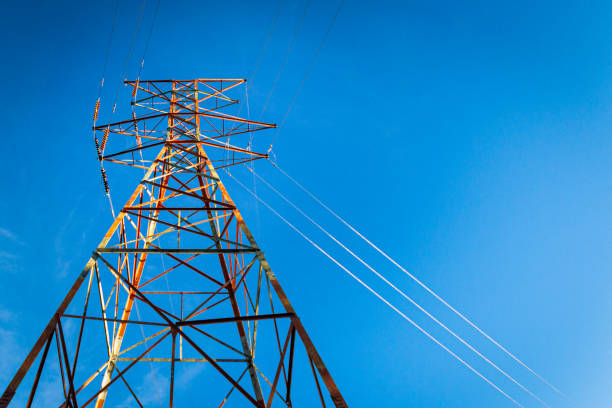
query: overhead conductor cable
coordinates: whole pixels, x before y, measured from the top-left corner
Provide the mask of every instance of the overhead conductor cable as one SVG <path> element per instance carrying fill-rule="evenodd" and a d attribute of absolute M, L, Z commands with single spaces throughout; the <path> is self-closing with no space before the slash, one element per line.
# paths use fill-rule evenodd
<path fill-rule="evenodd" d="M 104 66 L 103 67 L 102 77 L 99 85 L 97 102 L 96 103 L 97 108 L 99 108 L 102 90 L 104 84 L 104 80 L 108 64 L 113 37 L 115 28 L 118 8 L 119 4 L 119 0 L 116 0 L 113 15 L 113 19 L 111 27 L 111 31 L 109 37 L 109 39 L 106 50 Z M 94 120 L 95 123 L 95 117 Z"/>
<path fill-rule="evenodd" d="M 359 237 L 389 261 L 453 312 L 510 357 L 558 394 L 569 402 L 572 402 L 566 395 L 527 365 L 484 331 L 477 325 L 456 309 L 428 286 L 408 271 L 381 249 L 373 243 L 355 228 L 341 217 L 295 179 L 288 174 L 275 163 L 271 162 L 274 167 L 321 206 Z"/>
<path fill-rule="evenodd" d="M 404 292 L 382 275 L 325 229 L 274 187 L 262 177 L 253 170 L 249 168 L 252 173 L 269 188 L 307 219 L 327 236 L 387 284 L 403 297 L 425 314 L 431 319 L 481 358 L 507 378 L 547 408 L 551 407 L 539 397 L 494 363 L 470 344 L 440 321 L 433 315 L 420 305 Z"/>
<path fill-rule="evenodd" d="M 113 13 L 113 18 L 108 43 L 106 49 L 105 58 L 101 80 L 98 89 L 98 96 L 95 105 L 93 119 L 93 127 L 95 128 L 96 121 L 97 121 L 101 105 L 101 96 L 108 64 L 117 17 L 117 13 L 119 4 L 119 0 L 116 0 Z M 94 130 L 93 131 L 96 150 L 100 164 L 101 175 L 105 194 L 108 198 L 113 218 L 115 218 L 114 211 L 112 207 L 112 202 L 110 196 L 110 191 L 107 178 L 102 161 L 102 152 L 99 141 Z M 103 141 L 104 145 L 107 142 Z"/>
<path fill-rule="evenodd" d="M 226 171 L 226 174 L 285 223 L 319 251 L 370 292 L 394 311 L 442 348 L 488 384 L 516 405 L 523 408 L 526 408 L 472 366 L 452 351 L 432 335 L 402 312 L 381 295 L 360 279 L 347 268 L 324 250 L 300 230 L 283 217 L 269 205 L 237 179 Z"/>
<path fill-rule="evenodd" d="M 294 45 L 296 40 L 310 3 L 310 0 L 307 0 L 293 35 L 292 39 L 288 48 L 285 53 L 280 67 L 276 75 L 272 86 L 269 92 L 261 112 L 260 111 L 259 120 L 260 121 L 269 103 L 278 81 L 286 63 L 289 55 Z"/>
<path fill-rule="evenodd" d="M 140 65 L 137 74 L 136 83 L 132 92 L 132 98 L 134 103 L 136 102 L 136 97 L 138 89 L 138 86 L 143 67 L 144 67 L 145 58 L 149 47 L 153 31 L 156 21 L 158 13 L 161 0 L 158 0 L 153 16 L 150 28 L 148 34 Z M 132 112 L 134 112 L 135 107 L 132 103 Z M 141 157 L 142 159 L 142 151 L 140 151 Z"/>
<path fill-rule="evenodd" d="M 308 77 L 330 33 L 341 10 L 345 0 L 340 0 L 334 15 L 331 20 L 325 33 L 309 65 L 299 86 L 287 111 L 285 114 L 281 123 L 278 127 L 276 132 L 268 148 L 268 153 L 270 153 L 275 142 L 281 129 L 286 121 L 302 89 L 304 84 Z"/>
<path fill-rule="evenodd" d="M 271 26 L 269 30 L 263 47 L 261 51 L 253 71 L 248 80 L 252 83 L 257 72 L 266 50 L 280 15 L 286 0 L 282 0 L 280 4 L 275 17 Z"/>
<path fill-rule="evenodd" d="M 99 142 L 94 129 L 94 137 L 99 160 L 100 160 L 101 172 L 106 197 L 107 196 L 112 217 L 113 219 L 117 218 L 110 193 L 107 176 L 103 164 L 103 155 L 108 139 L 110 131 L 110 125 L 104 131 L 102 143 Z M 111 122 L 116 109 L 116 104 L 120 89 L 121 83 L 126 72 L 127 67 L 138 31 L 145 6 L 147 0 L 143 0 L 140 7 L 137 23 L 130 43 L 130 46 L 121 77 L 113 102 L 113 108 L 110 116 L 109 123 Z M 100 107 L 100 100 L 101 94 L 110 54 L 110 50 L 116 21 L 119 0 L 117 0 L 115 5 L 114 14 L 111 32 L 106 54 L 102 78 L 99 89 L 99 93 L 94 112 L 94 128 L 97 119 Z M 146 42 L 145 48 L 140 66 L 138 71 L 137 82 L 139 79 L 144 65 L 144 61 L 150 42 L 153 30 L 156 20 L 161 0 L 158 0 L 154 13 L 153 18 Z M 161 394 L 160 388 L 154 376 L 153 383 L 159 397 Z M 141 320 L 138 304 L 134 303 L 139 320 Z M 144 330 L 141 326 L 141 332 L 146 346 L 146 340 Z M 120 237 L 120 231 L 116 230 L 119 237 Z M 153 372 L 153 367 L 151 362 L 151 372 Z M 142 150 L 140 152 L 142 161 Z M 135 100 L 135 93 L 133 97 Z"/>
<path fill-rule="evenodd" d="M 282 0 L 277 11 L 276 15 L 270 28 L 263 46 L 258 57 L 255 67 L 251 73 L 248 78 L 248 82 L 252 85 L 254 79 L 264 55 L 267 48 L 272 35 L 286 0 Z M 240 116 L 242 110 L 243 104 L 240 104 L 239 107 L 238 112 L 236 116 Z M 238 124 L 232 131 L 242 125 Z"/>

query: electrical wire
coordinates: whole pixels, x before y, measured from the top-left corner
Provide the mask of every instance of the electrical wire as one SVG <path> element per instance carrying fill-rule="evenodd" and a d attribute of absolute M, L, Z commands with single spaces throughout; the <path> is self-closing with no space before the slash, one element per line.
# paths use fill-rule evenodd
<path fill-rule="evenodd" d="M 538 396 L 494 363 L 470 344 L 439 320 L 376 270 L 341 242 L 284 195 L 274 187 L 267 181 L 253 170 L 249 169 L 253 174 L 253 176 L 257 178 L 320 230 L 342 248 L 387 284 L 408 301 L 463 344 L 464 345 L 503 375 L 539 402 L 545 407 L 550 408 L 550 406 Z"/>
<path fill-rule="evenodd" d="M 256 231 L 258 234 L 261 229 L 260 218 L 260 214 L 258 202 L 256 200 L 255 204 L 256 226 L 257 230 Z M 257 193 L 257 187 L 255 174 L 255 161 L 250 161 L 251 166 L 250 170 L 252 171 L 253 177 L 253 191 Z M 245 97 L 247 109 L 247 119 L 251 120 L 250 119 L 250 110 L 248 94 L 248 84 L 245 84 Z M 249 132 L 250 137 L 249 144 L 247 149 L 251 151 L 253 144 L 253 133 Z M 229 136 L 228 139 L 229 142 Z"/>
<path fill-rule="evenodd" d="M 253 82 L 268 45 L 275 27 L 280 15 L 283 8 L 286 0 L 282 0 L 280 4 L 273 23 L 268 32 L 268 34 L 263 47 L 261 51 L 257 61 L 254 69 L 249 78 L 249 80 L 251 83 Z"/>
<path fill-rule="evenodd" d="M 252 84 L 253 82 L 268 45 L 280 15 L 286 1 L 287 0 L 282 0 L 277 11 L 276 15 L 270 28 L 268 32 L 266 39 L 258 57 L 255 67 L 252 72 L 248 78 L 248 82 Z M 240 114 L 244 105 L 240 104 L 237 115 L 235 116 L 240 116 Z"/>
<path fill-rule="evenodd" d="M 287 111 L 284 116 L 282 121 L 275 134 L 268 148 L 268 153 L 270 153 L 274 144 L 294 105 L 302 89 L 304 84 L 308 77 L 330 33 L 341 10 L 345 0 L 341 0 L 331 21 L 311 61 L 299 86 Z"/>
<path fill-rule="evenodd" d="M 102 90 L 104 84 L 104 80 L 108 64 L 112 42 L 114 34 L 116 22 L 119 3 L 119 0 L 116 0 L 113 14 L 113 18 L 109 40 L 107 46 L 101 81 L 99 85 L 98 96 L 97 100 L 100 101 Z"/>
<path fill-rule="evenodd" d="M 138 86 L 145 60 L 146 55 L 149 47 L 156 21 L 161 1 L 162 0 L 158 0 L 154 12 L 151 24 L 145 45 L 142 58 L 141 63 L 138 70 L 136 81 L 132 95 L 133 101 L 134 103 L 131 104 L 131 109 L 134 118 L 135 116 L 136 103 L 137 98 Z M 142 149 L 139 149 L 139 154 L 142 162 L 144 165 L 144 159 Z M 143 169 L 143 173 L 147 173 L 145 169 Z"/>
<path fill-rule="evenodd" d="M 517 357 L 488 334 L 471 320 L 464 315 L 451 305 L 428 286 L 408 271 L 390 256 L 367 238 L 355 228 L 330 208 L 312 193 L 296 180 L 288 174 L 275 163 L 271 164 L 299 188 L 359 237 L 399 269 L 453 312 L 501 350 L 542 382 L 567 401 L 574 404 L 566 395 Z"/>
<path fill-rule="evenodd" d="M 524 408 L 524 406 L 517 401 L 468 363 L 452 351 L 427 331 L 402 312 L 390 302 L 368 285 L 360 279 L 347 268 L 327 252 L 281 215 L 262 199 L 228 172 L 225 173 L 264 206 L 273 213 L 308 242 L 366 289 L 425 335 L 433 341 L 470 370 L 511 401 L 518 406 Z"/>
<path fill-rule="evenodd" d="M 153 31 L 156 21 L 161 1 L 162 0 L 158 0 L 154 12 L 151 24 L 145 45 L 140 65 L 138 71 L 134 88 L 132 95 L 134 103 L 136 100 L 138 90 L 138 86 L 141 75 L 142 70 L 144 66 L 145 59 L 150 43 Z M 135 110 L 135 103 L 132 104 L 132 112 L 136 111 Z M 142 160 L 142 151 L 140 151 L 141 158 Z"/>
<path fill-rule="evenodd" d="M 150 43 L 153 31 L 156 21 L 161 1 L 162 0 L 158 0 L 157 3 L 154 13 L 152 21 L 147 38 L 143 55 L 137 76 L 137 83 L 139 79 L 143 68 L 146 55 L 149 48 Z"/>
<path fill-rule="evenodd" d="M 289 55 L 297 38 L 299 32 L 307 11 L 310 4 L 310 0 L 307 0 L 293 35 L 292 39 L 288 48 L 284 56 L 281 64 L 275 78 L 272 86 L 269 92 L 263 107 L 258 120 L 260 121 L 270 101 L 272 95 L 275 89 L 276 85 L 285 66 Z"/>
<path fill-rule="evenodd" d="M 116 0 L 113 14 L 113 18 L 111 26 L 111 30 L 106 50 L 101 80 L 98 89 L 98 96 L 95 105 L 93 120 L 93 126 L 94 128 L 97 120 L 101 103 L 101 97 L 110 55 L 115 29 L 118 11 L 119 0 Z M 110 191 L 105 171 L 103 166 L 101 152 L 99 142 L 94 129 L 93 133 L 95 143 L 99 161 L 103 187 L 108 200 L 113 220 L 115 217 L 115 213 L 110 194 Z"/>
<path fill-rule="evenodd" d="M 123 69 L 118 87 L 113 102 L 113 107 L 109 121 L 110 124 L 116 109 L 116 104 L 120 89 L 134 45 L 135 39 L 139 29 L 140 23 L 146 2 L 146 0 L 142 0 L 136 27 L 132 37 L 128 54 Z M 110 38 L 106 54 L 102 78 L 99 88 L 99 93 L 96 105 L 96 111 L 94 115 L 94 127 L 97 118 L 103 84 L 109 58 L 111 46 L 115 25 L 119 0 L 116 1 Z M 155 21 L 161 0 L 158 0 L 150 30 L 147 40 L 142 60 L 138 74 L 139 79 L 146 53 L 148 49 Z M 112 217 L 115 220 L 116 214 L 108 187 L 106 187 L 106 192 Z M 158 397 L 161 395 L 161 390 L 154 377 L 153 381 Z M 143 337 L 145 346 L 147 342 L 143 327 L 141 327 L 141 333 Z M 140 314 L 137 302 L 135 306 L 138 318 L 141 321 Z M 105 175 L 102 160 L 100 160 L 100 165 L 104 177 Z M 151 362 L 150 364 L 151 374 L 155 372 Z M 118 237 L 121 234 L 117 231 Z M 95 129 L 94 134 L 95 137 Z"/>
<path fill-rule="evenodd" d="M 133 50 L 137 34 L 138 33 L 142 17 L 146 3 L 146 0 L 143 0 L 141 4 L 139 12 L 135 29 L 131 39 L 126 60 L 125 60 L 121 76 L 114 98 L 113 102 L 113 106 L 109 122 L 110 123 L 114 114 L 116 110 L 116 105 L 120 91 L 125 75 L 127 71 L 127 67 Z"/>
<path fill-rule="evenodd" d="M 128 63 L 130 59 L 136 37 L 139 30 L 140 24 L 145 6 L 146 4 L 146 0 L 143 0 L 141 4 L 135 29 L 131 39 L 127 57 L 126 58 L 121 76 L 123 78 L 126 72 Z M 112 122 L 112 118 L 116 110 L 116 105 L 120 90 L 123 79 L 121 79 L 118 85 L 114 98 L 112 111 L 108 123 Z M 106 194 L 108 197 L 110 208 L 114 220 L 115 216 L 115 212 L 110 195 L 110 190 L 106 181 L 105 182 Z M 100 160 L 100 165 L 102 170 L 104 181 L 105 179 L 105 174 L 103 166 L 102 160 Z M 101 106 L 98 99 L 97 107 Z M 97 117 L 97 109 L 96 113 L 95 117 Z M 159 7 L 159 1 L 158 4 Z M 94 121 L 95 124 L 95 118 Z"/>

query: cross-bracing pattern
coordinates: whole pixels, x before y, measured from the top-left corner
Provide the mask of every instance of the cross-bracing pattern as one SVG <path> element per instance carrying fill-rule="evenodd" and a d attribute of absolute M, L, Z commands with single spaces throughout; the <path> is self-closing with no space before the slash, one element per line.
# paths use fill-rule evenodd
<path fill-rule="evenodd" d="M 231 98 L 231 90 L 244 83 L 241 79 L 226 80 L 204 79 L 184 81 L 153 81 L 125 82 L 133 88 L 132 119 L 94 127 L 100 163 L 111 162 L 142 169 L 144 176 L 127 201 L 33 349 L 3 395 L 0 406 L 7 406 L 24 376 L 31 384 L 22 398 L 24 405 L 84 407 L 89 406 L 216 406 L 307 406 L 333 404 L 337 407 L 347 406 L 266 260 L 221 181 L 216 169 L 267 157 L 252 151 L 252 132 L 275 126 L 247 120 L 225 112 L 239 101 Z"/>

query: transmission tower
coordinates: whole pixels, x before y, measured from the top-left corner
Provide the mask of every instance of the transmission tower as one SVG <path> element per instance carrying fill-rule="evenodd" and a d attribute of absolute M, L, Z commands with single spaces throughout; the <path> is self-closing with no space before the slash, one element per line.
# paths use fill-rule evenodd
<path fill-rule="evenodd" d="M 132 116 L 126 120 L 95 126 L 99 105 L 94 116 L 94 134 L 101 166 L 112 162 L 119 178 L 143 177 L 120 211 L 0 399 L 0 407 L 15 406 L 91 407 L 116 406 L 253 406 L 258 407 L 327 405 L 347 406 L 338 389 L 220 177 L 218 170 L 268 157 L 252 150 L 252 133 L 276 126 L 253 121 L 230 114 L 239 102 L 231 96 L 246 79 L 197 79 L 189 80 L 125 81 L 132 89 Z M 103 182 L 108 195 L 106 172 L 102 166 Z"/>

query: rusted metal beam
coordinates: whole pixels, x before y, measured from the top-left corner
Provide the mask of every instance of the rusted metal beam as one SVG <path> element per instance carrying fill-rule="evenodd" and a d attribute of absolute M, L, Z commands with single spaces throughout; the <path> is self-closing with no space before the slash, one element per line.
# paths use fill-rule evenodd
<path fill-rule="evenodd" d="M 53 337 L 49 336 L 42 356 L 39 365 L 33 384 L 26 406 L 26 408 L 30 408 L 32 404 L 37 388 L 46 360 L 46 359 Z"/>
<path fill-rule="evenodd" d="M 267 154 L 253 152 L 252 145 L 237 137 L 229 145 L 229 136 L 258 131 L 276 126 L 237 117 L 222 110 L 238 101 L 227 92 L 245 80 L 127 81 L 135 90 L 146 95 L 133 104 L 131 118 L 108 125 L 96 126 L 94 132 L 104 132 L 101 155 L 105 164 L 113 162 L 147 170 L 145 176 L 119 213 L 96 251 L 60 306 L 0 400 L 0 408 L 6 407 L 26 372 L 45 348 L 30 397 L 30 406 L 41 377 L 47 352 L 55 334 L 63 379 L 65 407 L 80 404 L 76 397 L 97 378 L 102 380 L 99 388 L 81 407 L 95 404 L 97 408 L 103 408 L 109 388 L 120 379 L 134 399 L 139 406 L 143 404 L 124 376 L 138 361 L 170 365 L 170 406 L 178 404 L 178 390 L 174 381 L 175 363 L 209 363 L 232 386 L 219 406 L 224 405 L 233 391 L 238 391 L 251 405 L 262 408 L 273 403 L 291 406 L 292 383 L 297 376 L 294 354 L 296 338 L 304 344 L 323 405 L 322 384 L 326 387 L 336 408 L 343 408 L 347 405 L 304 328 L 217 173 L 218 169 L 267 158 Z M 82 342 L 88 341 L 89 327 L 101 325 L 88 322 L 100 322 L 104 329 L 108 360 L 94 372 L 79 356 Z M 268 379 L 255 363 L 255 353 L 258 337 L 276 334 L 279 359 L 274 376 Z M 80 324 L 76 343 L 68 345 L 60 328 L 62 318 L 76 319 Z M 157 328 L 154 335 L 122 345 L 126 332 L 145 325 Z M 238 358 L 212 358 L 201 344 L 202 340 L 216 342 Z M 88 311 L 87 306 L 94 273 L 100 302 L 100 311 Z M 133 320 L 130 312 L 139 303 L 151 309 L 158 317 Z M 201 329 L 229 323 L 237 328 L 216 337 Z M 161 356 L 147 354 L 171 334 L 173 343 Z M 245 365 L 238 379 L 222 367 L 221 363 Z M 260 302 L 263 276 L 269 284 L 270 305 Z M 180 296 L 180 314 L 171 313 L 160 299 L 170 297 L 170 307 Z M 65 314 L 69 304 L 84 299 L 86 303 L 74 314 Z M 289 331 L 282 344 L 278 328 L 284 318 L 289 324 Z M 202 282 L 202 287 L 181 284 L 186 273 Z M 184 341 L 199 354 L 194 358 L 183 358 Z M 258 327 L 264 320 L 273 320 L 274 331 L 258 331 Z M 150 268 L 149 254 L 162 262 L 161 272 Z M 192 295 L 195 306 L 184 312 L 184 295 Z M 125 353 L 138 347 L 147 349 L 136 358 Z M 161 276 L 169 281 L 168 290 L 158 290 Z M 73 382 L 76 375 L 87 380 L 76 390 Z M 263 378 L 270 387 L 264 398 L 260 383 Z M 240 382 L 248 371 L 252 389 Z M 122 141 L 136 138 L 136 145 L 127 147 Z M 116 364 L 120 361 L 131 363 L 123 371 Z M 85 297 L 82 283 L 90 273 Z M 218 262 L 211 262 L 205 254 L 217 255 Z M 99 261 L 105 265 L 104 272 L 102 276 L 98 266 Z M 258 361 L 271 356 L 259 352 Z M 282 375 L 285 385 L 285 393 L 279 384 Z M 238 336 L 241 346 L 232 346 Z M 154 148 L 161 149 L 156 156 L 151 152 Z M 254 273 L 257 278 L 256 283 L 249 279 Z M 169 259 L 171 263 L 167 268 L 163 261 Z M 114 147 L 117 152 L 104 154 Z M 109 283 L 107 291 L 101 287 Z"/>
<path fill-rule="evenodd" d="M 280 357 L 278 365 L 272 385 L 270 393 L 266 407 L 269 408 L 271 407 L 273 401 L 274 393 L 276 392 L 276 388 L 281 371 L 284 366 L 284 359 L 291 336 L 293 329 L 293 325 L 291 324 L 285 340 L 284 345 L 280 354 Z"/>
<path fill-rule="evenodd" d="M 331 398 L 337 408 L 344 408 L 348 407 L 339 389 L 328 370 L 296 313 L 293 319 L 293 324 L 303 343 L 309 356 L 319 372 L 329 392 Z M 257 256 L 262 266 L 276 293 L 287 313 L 295 313 L 292 305 L 273 272 L 262 251 L 258 251 Z M 248 228 L 240 212 L 236 209 L 234 213 L 241 228 L 251 245 L 257 249 L 259 247 L 252 234 Z M 223 184 L 219 182 L 219 188 L 225 200 L 230 204 L 235 206 Z M 209 164 L 212 176 L 219 177 L 213 166 Z"/>
<path fill-rule="evenodd" d="M 259 251 L 257 248 L 247 248 L 225 249 L 223 248 L 219 249 L 177 248 L 160 248 L 162 249 L 154 248 L 98 248 L 97 251 L 101 253 L 156 253 L 171 254 L 175 253 L 196 254 L 222 254 L 245 253 L 255 253 Z"/>
<path fill-rule="evenodd" d="M 152 119 L 167 117 L 174 117 L 193 116 L 193 113 L 185 112 L 170 112 L 154 115 L 148 115 L 136 119 L 132 119 L 96 126 L 92 127 L 93 130 L 103 130 L 109 127 L 119 126 L 125 124 L 139 122 Z M 202 112 L 198 112 L 196 116 L 201 116 L 211 118 L 256 125 L 268 128 L 276 128 L 277 124 L 272 124 L 245 119 L 237 117 L 215 114 Z"/>
<path fill-rule="evenodd" d="M 155 305 L 151 302 L 133 285 L 122 276 L 117 273 L 114 268 L 110 268 L 113 273 L 126 284 L 147 304 L 163 319 L 167 322 L 168 326 L 179 334 L 197 351 L 206 359 L 229 381 L 236 386 L 236 388 L 252 402 L 255 406 L 259 407 L 260 403 L 256 400 L 245 390 L 224 370 L 188 336 L 181 330 L 179 326 L 174 323 Z M 163 337 L 165 338 L 169 333 L 168 333 Z M 105 388 L 108 388 L 109 383 Z M 156 344 L 159 343 L 160 339 Z"/>
<path fill-rule="evenodd" d="M 291 318 L 295 316 L 294 314 L 290 313 L 281 313 L 277 314 L 263 314 L 259 315 L 243 316 L 223 318 L 208 319 L 198 320 L 189 320 L 178 322 L 176 326 L 181 326 L 202 325 L 211 324 L 232 322 L 243 321 L 247 321 L 264 320 L 280 318 Z"/>

